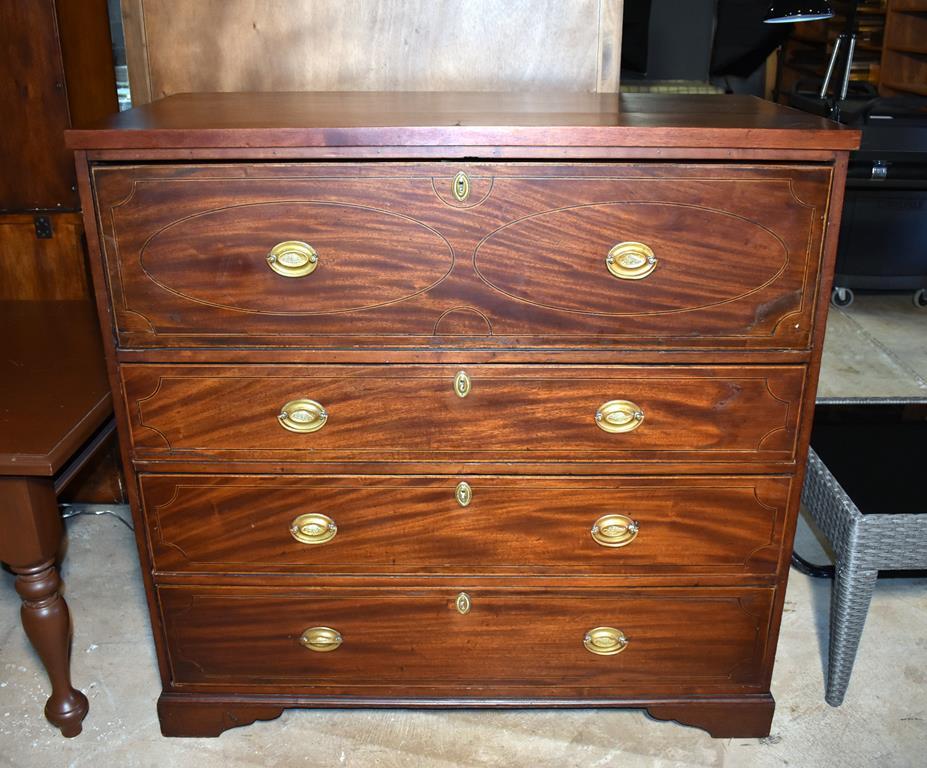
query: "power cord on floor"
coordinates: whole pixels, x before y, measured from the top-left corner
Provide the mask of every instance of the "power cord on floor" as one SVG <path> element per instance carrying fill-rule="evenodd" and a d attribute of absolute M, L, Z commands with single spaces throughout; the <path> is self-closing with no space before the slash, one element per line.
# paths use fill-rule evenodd
<path fill-rule="evenodd" d="M 818 565 L 811 563 L 800 556 L 797 552 L 793 552 L 791 560 L 791 566 L 801 573 L 808 576 L 816 578 L 834 578 L 834 565 Z"/>
<path fill-rule="evenodd" d="M 121 513 L 126 513 L 130 511 L 128 505 L 118 504 L 112 505 L 75 504 L 63 503 L 58 505 L 61 512 L 62 518 L 66 519 L 82 515 L 109 515 L 117 519 L 121 523 L 134 532 L 134 526 L 123 517 Z"/>

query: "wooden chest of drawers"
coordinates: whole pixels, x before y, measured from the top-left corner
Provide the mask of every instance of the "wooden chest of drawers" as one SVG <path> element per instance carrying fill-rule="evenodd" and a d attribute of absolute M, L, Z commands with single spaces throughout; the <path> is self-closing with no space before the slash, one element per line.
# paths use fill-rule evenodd
<path fill-rule="evenodd" d="M 122 115 L 92 131 L 72 131 L 98 295 L 164 691 L 158 707 L 167 735 L 209 735 L 299 706 L 634 706 L 726 736 L 768 734 L 774 706 L 769 690 L 816 382 L 846 161 L 859 136 L 823 121 L 747 98 L 384 94 L 229 94 L 173 97 Z"/>

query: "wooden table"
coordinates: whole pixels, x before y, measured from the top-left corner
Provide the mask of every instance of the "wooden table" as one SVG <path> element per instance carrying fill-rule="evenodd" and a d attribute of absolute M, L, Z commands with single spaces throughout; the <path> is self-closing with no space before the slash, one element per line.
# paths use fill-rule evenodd
<path fill-rule="evenodd" d="M 22 626 L 46 668 L 53 690 L 44 710 L 47 718 L 68 738 L 79 734 L 89 706 L 86 697 L 71 685 L 69 654 L 71 617 L 60 593 L 61 583 L 55 563 L 62 540 L 62 524 L 55 496 L 112 430 L 112 401 L 103 358 L 98 323 L 92 304 L 82 301 L 1 301 L 0 306 L 0 558 L 16 575 L 16 588 L 22 599 Z"/>

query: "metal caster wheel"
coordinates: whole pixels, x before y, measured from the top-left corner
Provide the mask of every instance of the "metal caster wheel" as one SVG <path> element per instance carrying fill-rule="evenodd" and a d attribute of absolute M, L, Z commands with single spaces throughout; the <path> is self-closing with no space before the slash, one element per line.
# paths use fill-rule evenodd
<path fill-rule="evenodd" d="M 914 306 L 920 309 L 927 309 L 927 289 L 921 288 L 916 291 L 913 295 L 913 302 Z"/>
<path fill-rule="evenodd" d="M 850 306 L 853 302 L 855 298 L 854 292 L 848 288 L 834 287 L 832 292 L 830 301 L 833 306 L 842 308 Z"/>

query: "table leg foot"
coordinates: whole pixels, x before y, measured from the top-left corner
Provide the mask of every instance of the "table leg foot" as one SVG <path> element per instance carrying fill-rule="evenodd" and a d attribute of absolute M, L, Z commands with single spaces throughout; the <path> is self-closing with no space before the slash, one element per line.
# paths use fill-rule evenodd
<path fill-rule="evenodd" d="M 38 654 L 45 668 L 52 686 L 52 692 L 45 708 L 46 717 L 66 737 L 73 737 L 81 732 L 82 722 L 88 711 L 89 705 L 86 697 L 72 686 L 70 675 L 70 617 L 66 603 L 60 594 L 60 580 L 53 559 L 31 567 L 11 567 L 17 576 L 16 589 L 22 599 L 22 623 L 27 636 Z"/>

